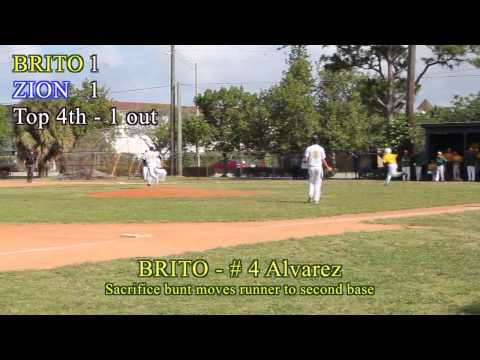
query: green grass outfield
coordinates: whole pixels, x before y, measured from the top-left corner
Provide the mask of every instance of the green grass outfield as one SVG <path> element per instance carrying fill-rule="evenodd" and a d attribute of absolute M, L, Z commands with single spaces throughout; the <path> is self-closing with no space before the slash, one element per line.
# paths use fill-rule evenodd
<path fill-rule="evenodd" d="M 234 259 L 241 259 L 245 267 L 255 258 L 259 260 L 259 269 L 263 275 L 271 259 L 286 259 L 295 263 L 330 263 L 343 265 L 343 277 L 339 279 L 309 278 L 305 279 L 285 278 L 273 279 L 244 273 L 238 278 L 231 279 L 225 274 L 216 274 L 212 271 L 206 278 L 140 279 L 136 277 L 138 268 L 134 259 L 65 267 L 46 271 L 0 272 L 0 314 L 480 314 L 480 256 L 480 212 L 469 212 L 462 214 L 395 220 L 404 223 L 429 225 L 433 228 L 367 233 L 353 233 L 336 236 L 316 237 L 213 250 L 201 253 L 190 253 L 174 258 L 191 259 L 206 259 L 211 268 L 226 267 Z M 164 282 L 178 286 L 235 286 L 274 285 L 307 286 L 334 285 L 340 282 L 375 286 L 375 296 L 319 295 L 289 296 L 186 295 L 170 296 L 108 296 L 104 294 L 106 281 L 122 286 L 142 281 L 150 285 L 163 286 Z"/>
<path fill-rule="evenodd" d="M 170 184 L 190 187 L 225 190 L 251 190 L 259 192 L 253 196 L 222 198 L 184 198 L 122 199 L 106 198 L 98 199 L 87 196 L 88 192 L 115 190 L 123 188 L 137 188 L 145 185 L 126 184 L 122 185 L 115 184 L 109 185 L 92 184 L 73 187 L 50 187 L 0 188 L 0 223 L 109 223 L 203 221 L 253 221 L 258 220 L 304 218 L 352 213 L 357 213 L 480 202 L 480 183 L 470 183 L 394 182 L 388 187 L 384 187 L 382 181 L 357 181 L 327 180 L 324 185 L 321 206 L 316 206 L 306 203 L 307 181 L 274 181 L 190 180 L 169 179 Z"/>
<path fill-rule="evenodd" d="M 44 271 L 0 272 L 0 314 L 480 314 L 480 210 L 461 214 L 390 220 L 384 222 L 427 225 L 432 227 L 370 233 L 352 233 L 336 236 L 314 237 L 184 254 L 175 258 L 208 260 L 211 269 L 218 267 L 226 268 L 233 259 L 241 259 L 245 267 L 257 257 L 262 274 L 272 259 L 287 259 L 293 263 L 330 263 L 343 265 L 343 277 L 339 279 L 255 278 L 244 273 L 237 279 L 230 279 L 227 274 L 210 273 L 207 278 L 141 279 L 137 277 L 137 265 L 134 259 L 70 266 Z M 257 196 L 213 199 L 96 199 L 85 196 L 87 192 L 139 187 L 139 185 L 92 185 L 72 187 L 0 188 L 0 223 L 104 223 L 194 221 L 230 221 L 297 218 L 480 202 L 480 184 L 415 182 L 406 183 L 396 182 L 386 189 L 380 181 L 326 181 L 321 205 L 315 206 L 305 203 L 306 181 L 246 181 L 214 180 L 202 181 L 169 179 L 178 186 L 259 191 Z M 375 296 L 319 295 L 291 296 L 230 296 L 226 295 L 132 296 L 105 296 L 105 282 L 126 285 L 143 281 L 150 285 L 213 286 L 322 286 L 335 285 L 339 282 L 375 286 Z"/>

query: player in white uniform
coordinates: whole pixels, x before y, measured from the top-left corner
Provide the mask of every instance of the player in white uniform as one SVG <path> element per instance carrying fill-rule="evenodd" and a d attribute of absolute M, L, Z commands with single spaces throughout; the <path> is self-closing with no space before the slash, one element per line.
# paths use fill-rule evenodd
<path fill-rule="evenodd" d="M 306 149 L 305 154 L 305 160 L 307 164 L 308 168 L 309 178 L 309 194 L 308 201 L 318 205 L 321 195 L 321 190 L 323 175 L 323 166 L 325 166 L 329 172 L 331 169 L 326 160 L 326 156 L 325 151 L 323 147 L 319 145 L 319 138 L 315 135 L 312 140 L 313 144 Z"/>
<path fill-rule="evenodd" d="M 154 149 L 152 146 L 149 151 L 145 153 L 144 157 L 146 161 L 147 167 L 147 185 L 150 186 L 158 182 L 157 177 L 156 170 L 158 154 Z"/>
<path fill-rule="evenodd" d="M 146 155 L 148 151 L 147 149 L 142 156 L 142 167 L 143 171 L 142 172 L 144 181 L 147 181 L 148 177 L 148 169 L 146 159 Z"/>
<path fill-rule="evenodd" d="M 161 154 L 158 154 L 157 159 L 156 171 L 157 179 L 157 185 L 161 180 L 161 182 L 165 182 L 167 174 L 167 171 L 163 168 L 162 159 L 160 155 Z"/>

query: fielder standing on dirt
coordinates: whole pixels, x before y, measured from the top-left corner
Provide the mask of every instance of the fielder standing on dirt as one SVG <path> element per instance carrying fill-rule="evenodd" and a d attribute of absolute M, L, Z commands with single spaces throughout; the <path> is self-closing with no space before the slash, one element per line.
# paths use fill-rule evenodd
<path fill-rule="evenodd" d="M 305 160 L 307 164 L 308 168 L 309 178 L 309 191 L 308 202 L 313 202 L 314 204 L 318 204 L 321 196 L 321 190 L 323 175 L 323 166 L 325 166 L 328 172 L 332 170 L 326 161 L 326 156 L 325 151 L 323 147 L 319 145 L 319 140 L 318 136 L 313 136 L 312 141 L 313 145 L 308 147 L 305 152 Z"/>

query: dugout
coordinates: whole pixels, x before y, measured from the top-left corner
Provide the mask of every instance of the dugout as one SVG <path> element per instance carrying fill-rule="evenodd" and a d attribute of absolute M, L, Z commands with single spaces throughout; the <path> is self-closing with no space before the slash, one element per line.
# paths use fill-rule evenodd
<path fill-rule="evenodd" d="M 480 121 L 478 122 L 463 122 L 449 123 L 427 124 L 423 124 L 422 127 L 425 131 L 425 150 L 427 155 L 432 159 L 437 151 L 445 152 L 448 148 L 452 148 L 453 151 L 457 151 L 463 157 L 469 146 L 476 144 L 480 144 Z"/>

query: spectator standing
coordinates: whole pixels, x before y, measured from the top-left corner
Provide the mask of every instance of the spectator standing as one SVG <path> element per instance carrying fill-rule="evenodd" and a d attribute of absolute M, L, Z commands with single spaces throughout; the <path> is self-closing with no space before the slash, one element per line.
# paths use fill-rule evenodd
<path fill-rule="evenodd" d="M 26 155 L 24 162 L 24 164 L 27 170 L 27 182 L 29 183 L 33 182 L 33 181 L 35 166 L 37 160 L 37 156 L 34 150 L 32 148 Z"/>
<path fill-rule="evenodd" d="M 456 181 L 461 181 L 461 170 L 460 172 L 462 161 L 463 163 L 463 157 L 455 151 L 453 153 L 453 179 Z"/>
<path fill-rule="evenodd" d="M 446 162 L 444 170 L 447 179 L 453 179 L 453 156 L 454 156 L 452 148 L 448 148 L 446 152 L 443 155 L 443 156 L 446 160 Z"/>
<path fill-rule="evenodd" d="M 476 159 L 476 172 L 478 176 L 477 178 L 480 177 L 480 151 L 477 150 Z"/>
<path fill-rule="evenodd" d="M 350 153 L 350 155 L 352 158 L 353 167 L 354 173 L 354 178 L 357 179 L 359 178 L 359 170 L 360 156 L 354 151 Z"/>
<path fill-rule="evenodd" d="M 403 173 L 402 180 L 405 181 L 410 181 L 411 177 L 410 167 L 411 165 L 411 159 L 408 150 L 404 150 L 401 160 L 400 159 L 401 170 Z"/>
<path fill-rule="evenodd" d="M 443 155 L 441 151 L 437 152 L 437 156 L 435 161 L 437 166 L 437 170 L 435 176 L 435 180 L 436 182 L 441 181 L 445 181 L 445 168 L 447 161 L 447 160 Z"/>
<path fill-rule="evenodd" d="M 431 180 L 434 181 L 437 173 L 437 165 L 435 160 L 431 160 L 429 164 L 428 165 L 427 170 L 427 174 L 431 176 Z"/>
<path fill-rule="evenodd" d="M 474 152 L 472 147 L 469 147 L 469 148 L 465 155 L 465 159 L 464 159 L 467 175 L 467 181 L 472 182 L 474 182 L 476 177 L 475 170 L 476 161 Z"/>
<path fill-rule="evenodd" d="M 414 158 L 414 162 L 416 177 L 416 181 L 420 181 L 422 178 L 422 173 L 423 167 L 427 165 L 428 163 L 427 157 L 424 151 L 420 151 L 415 154 Z"/>

